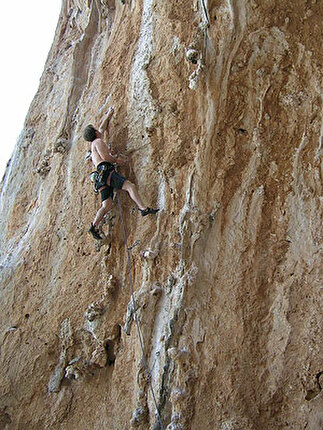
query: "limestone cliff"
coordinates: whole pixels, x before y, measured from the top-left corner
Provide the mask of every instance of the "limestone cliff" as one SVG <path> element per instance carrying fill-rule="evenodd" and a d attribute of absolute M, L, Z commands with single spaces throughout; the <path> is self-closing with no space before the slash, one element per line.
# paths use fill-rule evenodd
<path fill-rule="evenodd" d="M 0 322 L 1 360 L 0 429 L 99 429 L 118 430 L 137 429 L 236 430 L 319 429 L 323 428 L 322 279 L 322 217 L 323 61 L 322 34 L 323 4 L 321 0 L 64 0 L 55 36 L 36 95 L 26 118 L 25 125 L 1 185 L 1 317 Z M 107 237 L 101 247 L 86 233 L 99 203 L 87 175 L 94 169 L 86 157 L 89 148 L 81 134 L 87 123 L 98 124 L 109 106 L 116 108 L 111 127 L 111 146 L 114 152 L 128 156 L 129 163 L 121 172 L 137 184 L 146 203 L 160 208 L 159 216 L 142 218 L 127 195 L 119 194 L 131 250 L 132 275 L 143 342 L 162 423 L 158 423 L 156 411 L 145 375 L 129 287 L 127 257 L 117 205 L 107 217 L 103 228 Z"/>

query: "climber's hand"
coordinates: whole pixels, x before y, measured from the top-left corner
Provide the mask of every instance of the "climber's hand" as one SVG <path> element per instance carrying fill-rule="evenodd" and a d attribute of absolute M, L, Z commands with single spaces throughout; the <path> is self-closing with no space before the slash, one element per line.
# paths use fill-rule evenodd
<path fill-rule="evenodd" d="M 107 117 L 110 118 L 113 116 L 114 112 L 114 107 L 110 107 L 106 113 Z"/>

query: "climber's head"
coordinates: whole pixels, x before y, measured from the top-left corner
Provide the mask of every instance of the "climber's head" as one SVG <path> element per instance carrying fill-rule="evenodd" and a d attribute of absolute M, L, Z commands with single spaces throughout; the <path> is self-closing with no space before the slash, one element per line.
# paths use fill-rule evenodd
<path fill-rule="evenodd" d="M 87 126 L 84 131 L 83 136 L 86 141 L 91 142 L 93 141 L 101 135 L 99 131 L 97 131 L 91 124 Z"/>

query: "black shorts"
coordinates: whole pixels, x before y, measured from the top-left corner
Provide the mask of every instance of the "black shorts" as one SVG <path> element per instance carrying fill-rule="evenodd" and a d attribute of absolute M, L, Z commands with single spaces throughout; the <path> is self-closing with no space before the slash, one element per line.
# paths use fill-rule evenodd
<path fill-rule="evenodd" d="M 123 185 L 126 180 L 127 179 L 118 173 L 119 172 L 114 171 L 111 176 L 110 184 L 112 188 L 117 189 L 122 189 Z"/>
<path fill-rule="evenodd" d="M 101 200 L 102 202 L 110 198 L 114 199 L 113 198 L 113 188 L 108 186 L 107 186 L 100 192 L 101 196 Z"/>
<path fill-rule="evenodd" d="M 112 198 L 113 200 L 113 189 L 122 189 L 123 185 L 126 180 L 127 179 L 118 173 L 119 172 L 114 171 L 111 176 L 110 182 L 110 186 L 107 186 L 100 192 L 101 196 L 101 200 L 102 202 L 108 199 L 108 198 Z"/>

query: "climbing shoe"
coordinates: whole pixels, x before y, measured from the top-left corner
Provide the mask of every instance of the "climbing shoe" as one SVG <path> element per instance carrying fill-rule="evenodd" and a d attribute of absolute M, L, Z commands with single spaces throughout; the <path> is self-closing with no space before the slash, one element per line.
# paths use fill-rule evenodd
<path fill-rule="evenodd" d="M 154 214 L 158 212 L 160 210 L 158 209 L 154 209 L 147 207 L 146 209 L 142 210 L 140 209 L 141 214 L 143 217 L 149 214 Z"/>
<path fill-rule="evenodd" d="M 89 234 L 90 232 L 94 238 L 98 240 L 102 240 L 103 238 L 100 236 L 99 231 L 92 223 L 91 226 L 89 230 L 88 229 Z"/>

